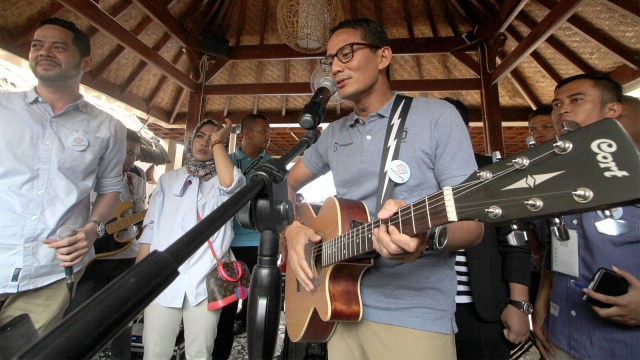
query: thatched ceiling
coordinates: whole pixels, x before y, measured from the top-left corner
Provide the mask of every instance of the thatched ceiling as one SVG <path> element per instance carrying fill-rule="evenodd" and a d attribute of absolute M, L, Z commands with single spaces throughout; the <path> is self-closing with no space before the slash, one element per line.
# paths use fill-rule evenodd
<path fill-rule="evenodd" d="M 53 16 L 72 20 L 91 35 L 95 67 L 83 79 L 84 84 L 130 105 L 153 118 L 150 128 L 159 137 L 183 141 L 187 119 L 199 116 L 194 99 L 204 95 L 202 116 L 229 117 L 236 123 L 247 113 L 258 111 L 269 115 L 273 123 L 297 123 L 298 115 L 311 94 L 309 81 L 320 54 L 301 54 L 283 43 L 278 32 L 276 0 L 24 0 L 18 1 L 0 0 L 0 47 L 26 59 L 31 37 L 38 21 Z M 472 121 L 482 122 L 483 97 L 481 76 L 488 84 L 497 84 L 496 100 L 486 102 L 487 127 L 499 132 L 498 140 L 508 155 L 523 149 L 526 130 L 522 125 L 529 111 L 551 100 L 553 87 L 561 78 L 582 72 L 606 72 L 625 85 L 638 86 L 640 57 L 640 1 L 634 0 L 341 0 L 345 18 L 368 17 L 381 22 L 390 36 L 395 56 L 391 68 L 393 89 L 413 95 L 432 97 L 453 97 L 470 106 Z M 289 148 L 302 131 L 294 125 L 274 130 L 269 152 L 277 156 Z M 349 112 L 353 106 L 343 102 L 330 105 L 325 121 L 330 122 Z M 476 151 L 482 152 L 486 142 L 482 127 L 473 127 L 472 138 Z M 229 41 L 228 52 L 210 40 L 223 37 Z"/>

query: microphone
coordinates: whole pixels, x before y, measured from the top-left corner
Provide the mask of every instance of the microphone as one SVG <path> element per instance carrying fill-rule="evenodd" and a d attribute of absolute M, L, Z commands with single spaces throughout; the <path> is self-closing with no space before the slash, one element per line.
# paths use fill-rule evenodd
<path fill-rule="evenodd" d="M 77 232 L 74 226 L 66 224 L 60 227 L 56 232 L 56 237 L 61 240 L 67 237 L 73 236 L 77 234 Z M 73 268 L 72 266 L 65 266 L 65 272 L 66 282 L 67 288 L 70 294 L 72 294 L 74 285 Z"/>
<path fill-rule="evenodd" d="M 324 77 L 318 83 L 316 91 L 310 100 L 303 109 L 299 121 L 300 126 L 306 129 L 315 129 L 323 121 L 325 114 L 326 106 L 329 100 L 337 91 L 337 86 L 335 81 L 329 77 Z"/>

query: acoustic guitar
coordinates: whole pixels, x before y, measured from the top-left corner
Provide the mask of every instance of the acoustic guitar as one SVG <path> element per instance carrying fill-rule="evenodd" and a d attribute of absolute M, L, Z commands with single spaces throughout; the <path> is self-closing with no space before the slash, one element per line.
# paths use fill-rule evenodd
<path fill-rule="evenodd" d="M 97 239 L 94 244 L 94 248 L 96 255 L 95 259 L 110 256 L 121 252 L 127 249 L 131 246 L 133 239 L 121 238 L 120 232 L 126 229 L 144 219 L 147 209 L 123 218 L 126 212 L 134 208 L 133 200 L 129 200 L 118 203 L 110 221 L 105 226 L 105 235 L 101 238 Z"/>
<path fill-rule="evenodd" d="M 605 208 L 639 202 L 638 181 L 640 174 L 640 163 L 637 149 L 629 137 L 614 119 L 605 119 L 518 154 L 480 169 L 459 185 L 448 187 L 403 207 L 388 219 L 370 221 L 367 209 L 363 202 L 329 197 L 317 214 L 307 204 L 298 209 L 302 221 L 323 237 L 320 243 L 307 243 L 305 252 L 306 258 L 314 273 L 314 291 L 308 292 L 299 285 L 293 267 L 288 267 L 285 288 L 286 327 L 291 341 L 320 342 L 327 341 L 339 321 L 359 321 L 363 315 L 359 284 L 364 271 L 373 264 L 372 256 L 373 252 L 372 231 L 382 224 L 395 226 L 400 232 L 412 236 L 425 232 L 434 227 L 462 220 L 474 220 L 492 224 L 508 223 L 516 220 L 541 218 Z"/>

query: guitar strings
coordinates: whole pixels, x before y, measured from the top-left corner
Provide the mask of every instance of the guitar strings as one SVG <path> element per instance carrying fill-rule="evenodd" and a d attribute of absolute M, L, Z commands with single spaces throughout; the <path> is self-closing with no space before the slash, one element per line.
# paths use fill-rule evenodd
<path fill-rule="evenodd" d="M 372 236 L 373 229 L 384 223 L 388 226 L 392 225 L 401 230 L 404 219 L 402 215 L 412 220 L 412 227 L 416 229 L 416 223 L 421 224 L 425 222 L 432 224 L 429 215 L 431 209 L 446 208 L 444 189 L 401 208 L 394 215 L 387 219 L 377 219 L 367 224 L 364 224 L 331 239 L 314 245 L 313 253 L 320 257 L 325 253 L 332 254 L 335 259 L 327 263 L 334 263 L 348 258 L 347 249 L 355 238 L 360 244 L 360 250 L 362 250 L 362 235 L 366 236 L 365 252 L 373 250 L 373 248 L 369 249 L 369 242 Z M 509 167 L 498 172 L 489 179 L 472 181 L 450 187 L 454 199 L 469 192 L 477 189 L 503 176 L 520 169 L 511 161 Z M 482 201 L 469 207 L 456 209 L 461 215 L 470 214 L 475 210 L 486 207 Z M 529 164 L 555 152 L 553 149 L 529 160 Z M 509 199 L 520 202 L 529 196 L 521 196 Z M 559 191 L 548 194 L 562 193 Z M 323 266 L 326 260 L 323 256 Z M 476 169 L 477 174 L 481 172 Z M 412 233 L 410 236 L 416 235 Z"/>

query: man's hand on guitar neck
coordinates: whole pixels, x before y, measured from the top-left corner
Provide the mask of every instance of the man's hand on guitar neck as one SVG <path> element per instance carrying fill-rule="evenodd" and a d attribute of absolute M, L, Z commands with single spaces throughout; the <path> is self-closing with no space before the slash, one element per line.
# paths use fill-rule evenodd
<path fill-rule="evenodd" d="M 427 246 L 427 233 L 419 234 L 414 237 L 403 234 L 394 226 L 388 226 L 381 224 L 380 227 L 373 230 L 373 242 L 375 250 L 382 256 L 389 259 L 405 262 L 413 262 L 422 255 Z M 391 199 L 386 201 L 377 215 L 379 219 L 386 219 L 390 217 L 399 209 L 408 204 L 404 201 Z"/>
<path fill-rule="evenodd" d="M 306 291 L 312 291 L 314 287 L 312 280 L 314 276 L 305 256 L 305 245 L 311 241 L 316 243 L 321 240 L 321 236 L 316 234 L 314 230 L 301 224 L 299 221 L 295 221 L 285 229 L 285 236 L 287 240 L 288 259 L 287 263 L 287 267 L 293 269 L 300 283 Z"/>

